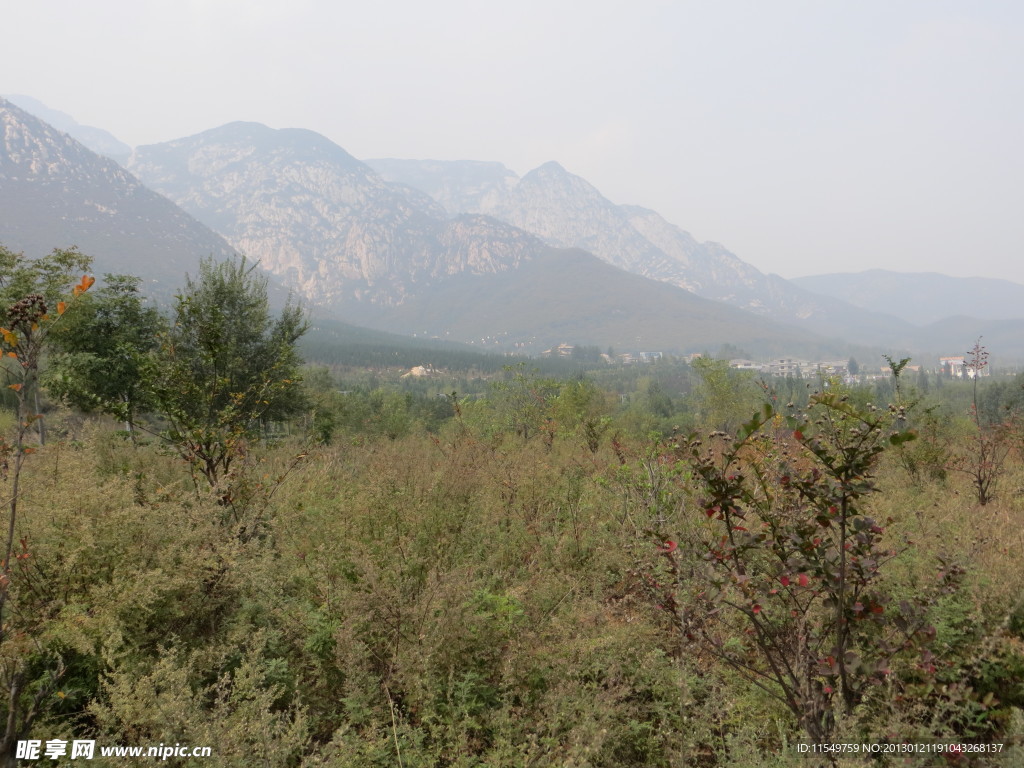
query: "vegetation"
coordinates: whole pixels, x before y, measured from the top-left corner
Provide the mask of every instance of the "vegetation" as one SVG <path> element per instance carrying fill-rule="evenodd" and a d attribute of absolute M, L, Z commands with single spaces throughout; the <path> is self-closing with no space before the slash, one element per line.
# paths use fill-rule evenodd
<path fill-rule="evenodd" d="M 171 758 L 168 765 L 269 766 L 601 766 L 1012 765 L 1024 762 L 1024 565 L 1019 556 L 1024 468 L 1017 414 L 1024 405 L 1024 378 L 949 380 L 924 392 L 897 361 L 890 379 L 859 386 L 838 381 L 756 380 L 713 360 L 567 369 L 478 365 L 402 380 L 399 368 L 324 356 L 303 367 L 297 350 L 306 324 L 298 308 L 270 311 L 264 285 L 246 263 L 205 264 L 164 319 L 148 308 L 131 280 L 114 277 L 95 287 L 72 251 L 35 263 L 3 251 L 5 439 L 2 443 L 6 556 L 0 576 L 0 698 L 7 756 L 18 739 L 96 739 L 98 744 L 211 746 L 213 759 Z M 1001 754 L 801 756 L 797 744 L 1001 743 Z M 992 479 L 981 498 L 975 474 L 959 471 L 982 465 Z M 998 445 L 1000 462 L 987 460 L 988 440 Z"/>
<path fill-rule="evenodd" d="M 154 307 L 145 306 L 139 291 L 139 279 L 127 276 L 107 275 L 103 287 L 79 299 L 68 320 L 57 331 L 53 340 L 54 354 L 47 371 L 46 384 L 52 394 L 84 412 L 98 411 L 119 418 L 133 437 L 137 413 L 154 410 L 155 403 L 145 382 L 147 362 L 156 345 L 159 334 L 164 330 L 162 319 Z"/>
<path fill-rule="evenodd" d="M 282 420 L 302 410 L 298 378 L 299 359 L 295 345 L 307 328 L 300 307 L 287 305 L 275 321 L 270 316 L 266 280 L 255 272 L 256 266 L 242 261 L 218 263 L 203 261 L 198 280 L 188 279 L 184 292 L 177 297 L 173 323 L 159 340 L 149 381 L 156 411 L 167 421 L 166 436 L 194 471 L 215 487 L 245 450 L 246 443 L 254 439 L 269 422 Z"/>

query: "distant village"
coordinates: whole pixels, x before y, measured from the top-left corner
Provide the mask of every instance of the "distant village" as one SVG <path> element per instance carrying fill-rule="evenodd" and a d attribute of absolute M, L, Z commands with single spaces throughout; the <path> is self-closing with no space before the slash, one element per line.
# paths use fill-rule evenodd
<path fill-rule="evenodd" d="M 845 361 L 813 361 L 791 358 L 780 358 L 764 363 L 743 359 L 733 359 L 729 361 L 730 368 L 755 371 L 768 376 L 803 378 L 815 378 L 819 376 L 838 376 L 849 382 L 873 380 L 892 376 L 892 370 L 888 365 L 876 366 L 858 365 L 853 357 Z M 937 372 L 947 378 L 972 379 L 978 376 L 990 376 L 990 369 L 986 366 L 977 370 L 968 363 L 963 355 L 938 358 Z M 906 367 L 907 372 L 920 372 L 923 366 L 909 363 Z"/>
<path fill-rule="evenodd" d="M 865 382 L 888 378 L 893 375 L 889 365 L 867 365 L 851 357 L 845 360 L 811 360 L 796 358 L 777 358 L 762 362 L 741 358 L 729 359 L 728 364 L 731 369 L 751 372 L 768 377 L 793 378 L 810 380 L 825 377 L 837 377 L 848 383 Z M 584 362 L 626 366 L 652 364 L 663 359 L 682 360 L 691 363 L 704 356 L 700 352 L 677 357 L 658 352 L 639 352 L 617 353 L 610 349 L 602 353 L 598 347 L 563 343 L 541 352 L 541 358 L 561 358 Z M 971 359 L 967 354 L 937 357 L 934 365 L 907 364 L 904 369 L 907 374 L 914 373 L 937 374 L 947 379 L 971 379 L 991 376 L 991 369 L 987 363 L 976 369 L 971 365 Z M 433 378 L 444 374 L 444 370 L 429 364 L 413 366 L 401 375 L 403 379 Z"/>
<path fill-rule="evenodd" d="M 846 360 L 830 360 L 816 361 L 794 358 L 779 358 L 764 362 L 738 358 L 729 360 L 730 369 L 751 371 L 771 377 L 815 378 L 821 376 L 838 376 L 849 382 L 866 381 L 892 376 L 889 365 L 873 366 L 859 365 L 853 357 Z M 972 379 L 979 376 L 986 377 L 990 375 L 990 368 L 986 365 L 976 370 L 965 355 L 939 357 L 934 368 L 926 368 L 926 372 L 936 372 L 947 378 L 960 379 Z M 608 364 L 640 364 L 653 362 L 664 357 L 661 352 L 643 352 L 614 354 L 597 352 L 596 348 L 587 347 L 588 357 L 596 356 Z M 541 353 L 541 357 L 579 357 L 581 348 L 567 343 L 562 343 Z M 915 364 L 907 364 L 906 372 L 919 372 L 923 366 Z M 688 363 L 703 356 L 699 353 L 684 356 Z"/>

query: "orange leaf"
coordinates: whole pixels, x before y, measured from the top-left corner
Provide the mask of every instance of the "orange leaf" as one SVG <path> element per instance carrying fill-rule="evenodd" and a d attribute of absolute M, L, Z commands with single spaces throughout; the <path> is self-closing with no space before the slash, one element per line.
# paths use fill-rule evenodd
<path fill-rule="evenodd" d="M 22 384 L 18 383 L 14 384 L 9 385 L 9 388 L 15 391 L 20 391 L 22 388 Z"/>
<path fill-rule="evenodd" d="M 57 304 L 58 315 L 62 315 L 65 311 L 67 306 L 65 302 L 62 301 Z"/>
<path fill-rule="evenodd" d="M 13 358 L 17 358 L 17 353 L 13 352 L 14 351 L 9 351 L 7 354 L 8 357 Z"/>

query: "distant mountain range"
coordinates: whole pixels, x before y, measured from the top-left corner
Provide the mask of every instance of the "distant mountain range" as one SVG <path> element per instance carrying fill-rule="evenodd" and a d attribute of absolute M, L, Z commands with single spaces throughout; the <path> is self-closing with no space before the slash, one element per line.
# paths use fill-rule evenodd
<path fill-rule="evenodd" d="M 848 276 L 808 291 L 815 277 L 793 282 L 759 272 L 717 243 L 701 243 L 651 210 L 612 204 L 589 183 L 551 162 L 520 178 L 499 163 L 380 160 L 361 162 L 318 133 L 300 129 L 274 130 L 255 123 L 234 123 L 187 138 L 137 149 L 125 162 L 130 173 L 14 105 L 0 100 L 3 139 L 0 155 L 0 243 L 35 254 L 75 243 L 96 258 L 100 269 L 138 273 L 157 287 L 177 284 L 202 256 L 244 252 L 311 304 L 347 321 L 388 331 L 535 351 L 561 341 L 614 346 L 622 350 L 701 351 L 727 343 L 742 346 L 753 356 L 874 354 L 852 343 L 893 351 L 945 351 L 968 347 L 976 333 L 995 334 L 1009 346 L 1000 353 L 1024 356 L 1024 338 L 1007 331 L 1014 323 L 962 319 L 932 323 L 905 300 L 924 284 L 918 278 L 898 296 L 874 302 L 878 287 L 844 291 L 842 285 L 860 285 Z M 982 314 L 948 299 L 938 300 L 952 311 Z"/>
<path fill-rule="evenodd" d="M 405 333 L 415 328 L 443 328 L 446 336 L 485 345 L 518 346 L 534 352 L 566 339 L 578 344 L 613 346 L 616 350 L 713 351 L 728 343 L 765 357 L 799 353 L 816 359 L 849 353 L 849 346 L 815 335 L 811 332 L 754 316 L 730 306 L 689 294 L 676 287 L 622 271 L 583 251 L 547 248 L 509 272 L 485 274 L 462 273 L 393 307 L 368 307 L 361 310 L 360 319 L 374 326 Z"/>
<path fill-rule="evenodd" d="M 765 275 L 716 242 L 700 243 L 688 233 L 647 208 L 614 204 L 590 184 L 552 161 L 520 177 L 499 163 L 467 161 L 436 161 L 376 159 L 366 162 L 384 178 L 428 194 L 450 214 L 471 213 L 490 215 L 537 235 L 552 246 L 584 249 L 627 271 L 684 288 L 704 298 L 724 302 L 768 318 L 820 334 L 865 344 L 910 348 L 919 339 L 914 327 L 890 314 L 864 310 L 845 302 L 813 293 L 775 275 Z"/>
<path fill-rule="evenodd" d="M 275 130 L 253 123 L 233 123 L 189 138 L 137 149 L 128 166 L 138 177 L 221 234 L 315 304 L 326 306 L 347 320 L 402 333 L 460 339 L 483 345 L 538 351 L 560 341 L 611 344 L 639 350 L 695 351 L 735 341 L 775 350 L 829 346 L 809 332 L 759 318 L 722 303 L 703 300 L 687 291 L 613 269 L 588 252 L 555 248 L 515 224 L 475 212 L 451 214 L 427 194 L 404 184 L 391 183 L 321 135 L 300 129 Z"/>
<path fill-rule="evenodd" d="M 975 277 L 956 278 L 936 273 L 900 273 L 878 269 L 854 273 L 835 273 L 797 278 L 790 281 L 803 288 L 825 296 L 830 296 L 866 310 L 891 314 L 916 325 L 923 326 L 956 316 L 972 317 L 981 320 L 1010 320 L 1024 318 L 1024 285 L 1000 279 Z"/>
<path fill-rule="evenodd" d="M 640 207 L 615 205 L 584 179 L 568 172 L 556 162 L 548 162 L 520 178 L 501 164 L 469 161 L 433 161 L 378 159 L 366 161 L 384 179 L 420 190 L 438 202 L 451 215 L 471 213 L 491 216 L 537 235 L 553 246 L 586 250 L 627 271 L 673 284 L 703 297 L 726 302 L 753 312 L 785 319 L 806 319 L 822 310 L 821 298 L 797 289 L 780 278 L 762 274 L 717 243 L 701 243 L 654 212 Z"/>

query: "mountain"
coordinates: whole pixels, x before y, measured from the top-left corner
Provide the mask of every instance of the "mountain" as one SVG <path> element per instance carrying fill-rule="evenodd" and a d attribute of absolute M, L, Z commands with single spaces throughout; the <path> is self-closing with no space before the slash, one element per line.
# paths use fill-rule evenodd
<path fill-rule="evenodd" d="M 890 344 L 895 339 L 910 342 L 914 329 L 891 315 L 881 315 L 811 293 L 775 275 L 765 275 L 717 243 L 699 241 L 649 208 L 613 204 L 588 182 L 550 161 L 520 178 L 501 164 L 489 162 L 376 159 L 367 161 L 384 179 L 427 193 L 451 214 L 472 213 L 488 215 L 522 228 L 556 247 L 582 248 L 627 271 L 681 287 L 701 297 L 721 301 L 774 320 L 868 344 Z"/>
<path fill-rule="evenodd" d="M 1011 345 L 1014 336 L 975 322 L 940 323 L 924 329 L 830 298 L 821 299 L 774 276 L 764 276 L 715 243 L 701 243 L 651 210 L 609 203 L 588 183 L 550 162 L 520 179 L 499 164 L 374 161 L 393 182 L 317 133 L 296 129 L 277 131 L 253 123 L 234 123 L 197 136 L 137 150 L 129 166 L 172 202 L 114 163 L 9 102 L 0 100 L 3 141 L 0 149 L 0 243 L 33 256 L 74 244 L 96 258 L 97 271 L 130 272 L 144 277 L 150 294 L 167 299 L 203 256 L 227 257 L 238 248 L 334 317 L 391 331 L 533 351 L 561 341 L 612 345 L 631 350 L 695 351 L 738 342 L 757 354 L 845 354 L 846 345 L 824 342 L 808 330 L 896 349 L 948 350 L 973 340 L 960 338 L 968 328 Z M 551 247 L 578 241 L 633 270 L 657 277 L 663 286 L 616 270 L 585 253 Z M 701 302 L 692 290 L 761 312 L 761 319 L 715 302 Z M 271 291 L 282 302 L 286 291 L 272 280 Z M 797 329 L 769 321 L 776 317 L 799 325 Z"/>
<path fill-rule="evenodd" d="M 367 161 L 383 178 L 429 195 L 451 215 L 470 213 L 490 215 L 533 233 L 552 246 L 583 248 L 628 271 L 684 288 L 702 297 L 721 301 L 796 327 L 901 354 L 910 350 L 922 360 L 968 346 L 981 334 L 1004 359 L 1024 359 L 1024 339 L 1012 333 L 1013 326 L 995 320 L 1022 314 L 1013 308 L 1024 306 L 1024 288 L 1000 281 L 961 281 L 936 275 L 905 281 L 883 274 L 883 278 L 849 283 L 840 275 L 826 288 L 823 277 L 792 281 L 761 273 L 717 243 L 699 241 L 652 210 L 611 203 L 593 185 L 550 162 L 520 177 L 497 162 L 377 159 Z M 976 320 L 954 315 L 975 315 Z"/>
<path fill-rule="evenodd" d="M 185 213 L 173 203 L 142 185 L 136 178 L 113 161 L 96 154 L 66 134 L 0 98 L 0 244 L 30 256 L 40 256 L 58 247 L 76 246 L 94 258 L 97 273 L 109 272 L 130 273 L 145 277 L 148 293 L 167 299 L 182 282 L 185 272 L 196 274 L 201 257 L 225 258 L 234 253 L 232 247 L 221 237 Z"/>
<path fill-rule="evenodd" d="M 738 340 L 817 348 L 822 342 L 809 333 L 773 323 L 725 305 L 701 299 L 679 288 L 625 273 L 584 252 L 553 248 L 515 224 L 479 212 L 453 215 L 429 195 L 406 184 L 393 184 L 318 133 L 296 129 L 274 130 L 254 123 L 234 123 L 187 138 L 137 149 L 128 165 L 141 179 L 218 232 L 313 303 L 328 307 L 345 320 L 400 333 L 474 341 L 502 348 L 537 350 L 561 341 L 618 345 L 627 349 L 677 351 L 707 348 L 715 343 Z"/>
<path fill-rule="evenodd" d="M 195 220 L 164 197 L 143 186 L 131 174 L 19 107 L 0 99 L 0 123 L 4 142 L 0 146 L 0 244 L 33 257 L 74 244 L 94 258 L 96 273 L 125 272 L 142 276 L 150 296 L 168 301 L 187 273 L 196 274 L 201 257 L 225 258 L 235 253 L 225 240 Z M 326 313 L 312 313 L 310 333 L 301 341 L 310 358 L 338 364 L 351 357 L 390 365 L 453 358 L 467 365 L 496 365 L 461 344 L 403 337 L 340 322 Z M 269 287 L 272 302 L 279 305 L 287 299 L 287 292 L 273 279 Z"/>
<path fill-rule="evenodd" d="M 126 162 L 132 151 L 131 147 L 103 129 L 80 124 L 70 115 L 50 108 L 41 102 L 29 96 L 21 95 L 5 95 L 5 99 L 16 106 L 70 136 L 94 152 L 112 159 L 122 164 Z"/>
<path fill-rule="evenodd" d="M 516 347 L 533 353 L 562 341 L 628 350 L 679 352 L 712 351 L 727 343 L 741 346 L 760 358 L 797 353 L 816 358 L 849 354 L 849 348 L 808 332 L 755 316 L 722 303 L 700 298 L 667 283 L 654 281 L 613 267 L 585 251 L 548 248 L 505 273 L 459 274 L 393 307 L 368 307 L 359 314 L 363 322 L 403 334 L 415 333 L 462 339 L 486 347 Z"/>
<path fill-rule="evenodd" d="M 352 301 L 392 305 L 446 275 L 463 272 L 498 272 L 510 269 L 541 247 L 539 240 L 496 220 L 473 215 L 450 220 L 428 196 L 385 183 L 371 169 L 319 134 L 301 129 L 274 130 L 255 123 L 234 123 L 184 139 L 137 149 L 129 166 L 139 177 L 225 237 L 237 247 L 316 304 L 339 306 Z"/>
<path fill-rule="evenodd" d="M 725 301 L 757 313 L 772 314 L 790 298 L 792 304 L 782 313 L 787 316 L 814 312 L 814 298 L 790 290 L 798 299 L 792 300 L 782 279 L 765 276 L 717 243 L 699 243 L 686 231 L 672 225 L 655 212 L 637 207 L 615 205 L 581 177 L 571 174 L 556 162 L 548 162 L 520 178 L 500 164 L 471 161 L 432 161 L 377 159 L 367 161 L 385 179 L 421 190 L 437 201 L 449 214 L 474 213 L 492 216 L 539 236 L 552 246 L 584 249 L 625 270 L 670 283 L 707 298 Z"/>
<path fill-rule="evenodd" d="M 887 312 L 916 325 L 922 326 L 960 315 L 983 320 L 1007 320 L 1024 318 L 1024 286 L 1006 280 L 987 278 L 955 278 L 936 273 L 901 273 L 878 269 L 855 273 L 834 273 L 797 278 L 790 281 L 804 289 L 841 300 L 870 311 Z"/>
<path fill-rule="evenodd" d="M 1018 366 L 1024 364 L 1024 319 L 998 320 L 980 320 L 976 318 L 963 316 L 952 316 L 932 323 L 921 329 L 918 348 L 934 352 L 934 356 L 966 355 L 976 340 L 980 340 L 992 355 L 991 362 L 995 367 Z"/>

